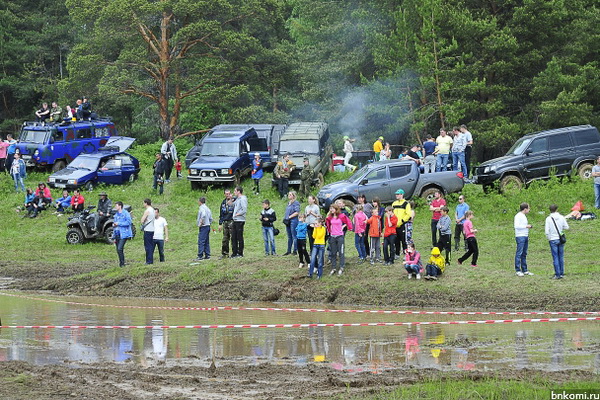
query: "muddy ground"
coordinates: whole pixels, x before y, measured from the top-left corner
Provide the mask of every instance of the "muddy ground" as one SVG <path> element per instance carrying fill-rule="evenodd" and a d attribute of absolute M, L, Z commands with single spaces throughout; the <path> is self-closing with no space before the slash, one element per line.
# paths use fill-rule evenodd
<path fill-rule="evenodd" d="M 0 398 L 10 400 L 90 399 L 99 400 L 111 399 L 128 400 L 146 399 L 153 400 L 232 399 L 316 399 L 360 397 L 367 396 L 390 390 L 400 385 L 408 385 L 428 380 L 467 379 L 473 381 L 490 377 L 520 381 L 526 384 L 534 379 L 539 379 L 539 374 L 528 370 L 500 372 L 492 374 L 476 373 L 445 373 L 441 377 L 439 371 L 402 369 L 384 372 L 380 374 L 365 373 L 353 375 L 342 373 L 323 366 L 308 365 L 304 367 L 265 364 L 256 366 L 223 366 L 211 368 L 176 366 L 172 367 L 160 366 L 145 368 L 137 365 L 121 364 L 112 364 L 73 366 L 68 365 L 34 366 L 21 362 L 4 362 L 0 371 Z M 586 372 L 544 372 L 544 378 L 558 385 L 575 380 L 593 380 L 598 377 Z"/>

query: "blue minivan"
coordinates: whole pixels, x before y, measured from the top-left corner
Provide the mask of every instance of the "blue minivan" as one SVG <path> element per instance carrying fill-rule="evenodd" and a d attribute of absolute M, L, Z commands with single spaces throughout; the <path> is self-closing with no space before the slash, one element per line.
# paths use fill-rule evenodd
<path fill-rule="evenodd" d="M 89 121 L 53 123 L 25 122 L 22 126 L 17 147 L 27 166 L 47 168 L 51 167 L 53 172 L 61 170 L 81 153 L 92 153 L 104 146 L 109 138 L 117 134 L 114 123 L 108 119 L 101 118 Z"/>

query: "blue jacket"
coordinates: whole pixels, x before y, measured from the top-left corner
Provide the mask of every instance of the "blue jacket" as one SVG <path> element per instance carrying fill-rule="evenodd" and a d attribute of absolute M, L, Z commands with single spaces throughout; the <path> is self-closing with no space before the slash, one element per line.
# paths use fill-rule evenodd
<path fill-rule="evenodd" d="M 306 239 L 307 233 L 308 224 L 307 224 L 304 222 L 299 222 L 296 228 L 297 238 L 298 239 Z"/>
<path fill-rule="evenodd" d="M 256 159 L 253 159 L 252 164 L 253 168 L 253 172 L 251 178 L 254 179 L 261 179 L 263 176 L 263 172 L 262 163 L 263 165 L 262 159 L 258 159 L 258 163 Z"/>
<path fill-rule="evenodd" d="M 32 203 L 34 201 L 35 195 L 34 193 L 28 194 L 26 192 L 25 197 L 25 204 Z"/>
<path fill-rule="evenodd" d="M 25 162 L 21 159 L 20 158 L 18 162 L 19 166 L 19 173 L 20 177 L 24 179 L 27 177 L 26 168 Z M 13 166 L 9 167 L 12 168 L 12 167 Z"/>
<path fill-rule="evenodd" d="M 57 205 L 58 204 L 64 208 L 69 208 L 71 204 L 71 196 L 67 196 L 66 198 L 61 197 L 56 200 Z"/>
<path fill-rule="evenodd" d="M 132 221 L 129 212 L 124 209 L 120 212 L 116 213 L 114 217 L 114 221 L 117 225 L 115 229 L 116 234 L 122 239 L 132 238 L 132 227 L 131 229 Z"/>

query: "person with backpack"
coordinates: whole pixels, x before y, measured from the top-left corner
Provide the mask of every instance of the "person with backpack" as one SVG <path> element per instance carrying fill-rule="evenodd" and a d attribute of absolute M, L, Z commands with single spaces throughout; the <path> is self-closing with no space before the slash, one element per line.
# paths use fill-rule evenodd
<path fill-rule="evenodd" d="M 545 225 L 545 234 L 549 242 L 550 247 L 553 260 L 554 274 L 551 279 L 562 279 L 564 276 L 564 249 L 566 241 L 566 238 L 562 232 L 569 229 L 569 226 L 565 218 L 557 212 L 558 208 L 556 204 L 549 205 L 550 215 L 546 218 Z"/>

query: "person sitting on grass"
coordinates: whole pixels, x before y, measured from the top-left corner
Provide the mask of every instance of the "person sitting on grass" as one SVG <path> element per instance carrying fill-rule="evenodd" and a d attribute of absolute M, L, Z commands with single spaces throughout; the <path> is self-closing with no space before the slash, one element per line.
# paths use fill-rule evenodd
<path fill-rule="evenodd" d="M 407 248 L 405 251 L 405 260 L 403 263 L 406 270 L 408 274 L 408 279 L 411 279 L 414 274 L 417 280 L 421 278 L 420 272 L 421 268 L 420 254 L 415 248 L 413 242 L 407 244 Z"/>
<path fill-rule="evenodd" d="M 56 213 L 63 213 L 70 207 L 71 201 L 71 197 L 69 194 L 68 190 L 64 189 L 63 192 L 62 197 L 58 198 L 55 202 L 54 205 L 56 209 Z"/>
<path fill-rule="evenodd" d="M 28 216 L 32 214 L 34 210 L 34 203 L 35 195 L 32 189 L 31 188 L 27 188 L 25 197 L 24 206 L 27 211 L 27 214 L 24 214 L 23 217 Z M 16 209 L 19 213 L 20 209 L 20 208 Z"/>
<path fill-rule="evenodd" d="M 71 198 L 71 207 L 74 213 L 75 212 L 79 212 L 83 211 L 85 199 L 84 198 L 80 193 L 79 189 L 75 189 Z"/>
<path fill-rule="evenodd" d="M 440 251 L 439 247 L 434 247 L 431 251 L 431 255 L 427 262 L 426 267 L 426 274 L 424 279 L 429 280 L 437 280 L 438 276 L 443 274 L 444 270 L 445 270 L 446 262 Z"/>
<path fill-rule="evenodd" d="M 39 183 L 37 188 L 35 192 L 34 204 L 34 210 L 32 216 L 30 217 L 35 218 L 39 212 L 45 209 L 48 204 L 52 203 L 52 198 L 50 190 L 44 183 Z"/>

